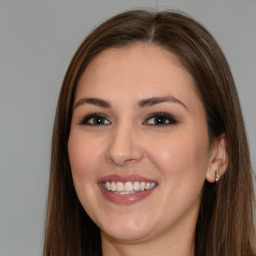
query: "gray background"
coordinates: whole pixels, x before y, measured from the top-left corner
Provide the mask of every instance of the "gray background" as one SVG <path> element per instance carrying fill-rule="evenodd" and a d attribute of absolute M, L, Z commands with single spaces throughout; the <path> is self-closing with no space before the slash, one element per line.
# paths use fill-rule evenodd
<path fill-rule="evenodd" d="M 230 64 L 237 85 L 244 114 L 251 150 L 252 161 L 255 169 L 256 163 L 256 120 L 255 116 L 256 108 L 255 96 L 256 92 L 255 80 L 256 68 L 256 0 L 220 0 L 216 1 L 208 0 L 171 0 L 167 1 L 139 0 L 96 0 L 72 1 L 64 0 L 58 1 L 48 0 L 0 0 L 0 256 L 41 256 L 45 200 L 47 191 L 50 151 L 51 132 L 58 94 L 65 72 L 70 60 L 76 49 L 91 29 L 105 19 L 120 11 L 137 7 L 152 7 L 161 10 L 165 8 L 179 9 L 188 13 L 201 22 L 211 31 L 223 49 Z"/>

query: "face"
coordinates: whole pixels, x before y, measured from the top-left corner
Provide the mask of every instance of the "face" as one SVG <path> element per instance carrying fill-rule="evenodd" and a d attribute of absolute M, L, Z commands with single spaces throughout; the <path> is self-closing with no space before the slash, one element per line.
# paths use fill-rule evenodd
<path fill-rule="evenodd" d="M 100 228 L 103 236 L 107 236 L 121 241 L 141 241 L 161 236 L 169 238 L 194 229 L 200 203 L 202 187 L 209 169 L 211 154 L 209 150 L 209 142 L 205 112 L 201 102 L 195 91 L 191 76 L 182 66 L 176 56 L 158 47 L 144 44 L 140 44 L 118 49 L 108 49 L 104 51 L 92 61 L 83 74 L 79 82 L 75 98 L 68 149 L 74 184 L 79 199 L 85 210 L 91 218 Z"/>

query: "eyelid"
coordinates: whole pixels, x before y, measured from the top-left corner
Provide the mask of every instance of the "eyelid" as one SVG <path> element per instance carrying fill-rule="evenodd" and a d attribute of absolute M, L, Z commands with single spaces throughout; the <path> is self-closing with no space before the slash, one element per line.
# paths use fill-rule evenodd
<path fill-rule="evenodd" d="M 109 125 L 111 124 L 111 120 L 110 122 L 108 118 L 105 114 L 99 113 L 92 113 L 87 115 L 86 115 L 79 120 L 78 125 L 83 125 L 94 126 Z M 106 124 L 91 124 L 87 122 L 91 119 L 93 118 L 100 118 L 105 119 L 110 123 Z"/>
<path fill-rule="evenodd" d="M 177 124 L 178 121 L 177 120 L 174 116 L 165 112 L 155 112 L 157 113 L 153 113 L 147 116 L 145 122 L 144 120 L 143 124 L 148 125 L 157 126 L 161 127 L 162 126 L 174 125 Z M 151 119 L 153 118 L 157 118 L 157 117 L 161 118 L 165 118 L 165 119 L 169 120 L 169 123 L 165 124 L 150 124 L 146 123 Z"/>

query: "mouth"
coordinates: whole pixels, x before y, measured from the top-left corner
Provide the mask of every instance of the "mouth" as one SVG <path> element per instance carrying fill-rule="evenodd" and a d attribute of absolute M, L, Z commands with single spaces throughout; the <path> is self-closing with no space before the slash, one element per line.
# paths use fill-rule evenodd
<path fill-rule="evenodd" d="M 151 180 L 135 175 L 122 176 L 116 175 L 111 175 L 102 178 L 98 182 L 99 187 L 105 197 L 112 202 L 118 204 L 129 204 L 137 202 L 142 200 L 149 196 L 152 192 L 158 185 L 156 181 Z"/>
<path fill-rule="evenodd" d="M 107 191 L 111 191 L 115 193 L 116 194 L 129 194 L 153 189 L 156 185 L 156 183 L 154 182 L 141 182 L 137 181 L 133 182 L 129 181 L 124 183 L 120 181 L 114 182 L 116 181 L 108 181 L 103 183 L 102 184 L 103 188 L 107 190 Z"/>

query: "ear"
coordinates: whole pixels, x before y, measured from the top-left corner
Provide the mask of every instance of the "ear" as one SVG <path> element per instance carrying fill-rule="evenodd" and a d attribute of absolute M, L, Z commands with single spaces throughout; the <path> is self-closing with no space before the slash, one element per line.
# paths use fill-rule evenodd
<path fill-rule="evenodd" d="M 206 180 L 211 183 L 215 182 L 215 174 L 218 170 L 220 177 L 224 174 L 227 169 L 228 165 L 228 158 L 226 140 L 226 136 L 227 135 L 223 134 L 219 137 L 214 140 L 210 154 L 210 159 L 207 172 L 206 175 Z"/>

